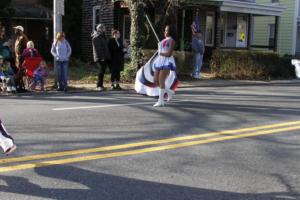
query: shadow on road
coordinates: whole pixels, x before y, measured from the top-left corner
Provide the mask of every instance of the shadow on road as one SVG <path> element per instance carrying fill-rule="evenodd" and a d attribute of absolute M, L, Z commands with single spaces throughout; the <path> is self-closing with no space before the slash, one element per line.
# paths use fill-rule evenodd
<path fill-rule="evenodd" d="M 300 195 L 298 193 L 288 192 L 270 193 L 256 194 L 250 193 L 246 194 L 189 187 L 181 186 L 174 184 L 168 184 L 139 180 L 99 173 L 94 172 L 70 166 L 53 166 L 55 167 L 36 168 L 35 171 L 42 179 L 49 178 L 68 182 L 58 183 L 54 180 L 48 180 L 55 184 L 54 188 L 45 188 L 32 182 L 25 178 L 13 176 L 7 176 L 1 175 L 0 180 L 4 181 L 7 185 L 0 185 L 0 191 L 3 198 L 5 193 L 25 195 L 29 198 L 47 198 L 59 200 L 81 200 L 85 199 L 90 200 L 127 200 L 161 200 L 232 200 L 288 200 L 299 199 Z M 69 189 L 71 183 L 81 184 L 83 189 Z"/>

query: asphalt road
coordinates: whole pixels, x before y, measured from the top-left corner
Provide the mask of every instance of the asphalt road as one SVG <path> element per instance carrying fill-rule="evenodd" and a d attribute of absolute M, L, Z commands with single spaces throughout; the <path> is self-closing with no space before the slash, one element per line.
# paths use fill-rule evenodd
<path fill-rule="evenodd" d="M 155 99 L 138 95 L 132 91 L 112 92 L 98 92 L 25 96 L 0 96 L 0 115 L 6 126 L 16 140 L 18 147 L 17 152 L 11 157 L 7 158 L 3 156 L 0 160 L 0 199 L 18 200 L 35 199 L 79 200 L 83 199 L 92 200 L 178 200 L 239 200 L 250 199 L 267 200 L 271 199 L 280 200 L 300 199 L 300 87 L 296 84 L 267 85 L 252 86 L 189 88 L 180 89 L 172 102 L 163 108 L 152 108 Z"/>

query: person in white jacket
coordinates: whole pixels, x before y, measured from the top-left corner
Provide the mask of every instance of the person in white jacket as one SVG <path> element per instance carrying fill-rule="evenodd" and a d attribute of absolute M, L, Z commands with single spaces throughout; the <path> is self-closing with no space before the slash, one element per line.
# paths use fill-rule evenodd
<path fill-rule="evenodd" d="M 0 145 L 6 155 L 8 155 L 15 151 L 16 150 L 16 146 L 14 142 L 14 140 L 10 134 L 8 132 L 3 124 L 1 120 L 0 121 Z"/>

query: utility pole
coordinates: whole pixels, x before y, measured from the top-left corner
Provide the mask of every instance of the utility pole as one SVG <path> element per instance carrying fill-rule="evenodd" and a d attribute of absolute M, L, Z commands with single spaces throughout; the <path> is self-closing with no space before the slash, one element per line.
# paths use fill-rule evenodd
<path fill-rule="evenodd" d="M 64 15 L 64 0 L 53 0 L 53 26 L 54 38 L 55 38 L 57 33 L 62 31 L 62 15 Z"/>
<path fill-rule="evenodd" d="M 62 15 L 64 15 L 64 0 L 53 0 L 53 37 L 54 41 L 58 32 L 62 32 Z M 54 87 L 57 88 L 57 79 L 55 75 Z M 54 57 L 54 71 L 56 74 L 56 61 Z"/>

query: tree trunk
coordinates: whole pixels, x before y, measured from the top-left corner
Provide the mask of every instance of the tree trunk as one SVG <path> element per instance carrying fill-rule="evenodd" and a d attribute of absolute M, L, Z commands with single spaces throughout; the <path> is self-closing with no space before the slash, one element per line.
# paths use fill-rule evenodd
<path fill-rule="evenodd" d="M 144 38 L 143 29 L 145 21 L 144 14 L 144 8 L 141 0 L 129 0 L 128 3 L 131 19 L 131 31 L 130 36 L 131 56 L 131 66 L 134 71 L 133 73 L 135 72 L 141 67 L 142 63 L 143 54 L 142 53 L 142 49 Z"/>

